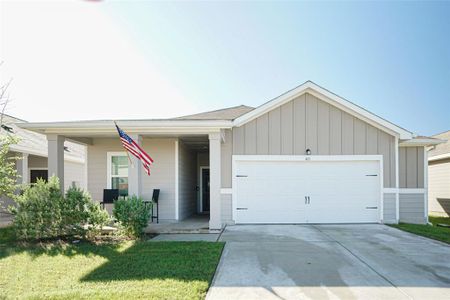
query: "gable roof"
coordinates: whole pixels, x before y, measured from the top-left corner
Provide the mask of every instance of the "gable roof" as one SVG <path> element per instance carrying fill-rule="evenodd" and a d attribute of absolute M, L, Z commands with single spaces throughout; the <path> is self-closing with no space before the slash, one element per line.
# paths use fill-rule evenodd
<path fill-rule="evenodd" d="M 249 106 L 243 105 L 232 107 L 222 109 L 189 115 L 174 118 L 174 119 L 183 120 L 233 120 L 253 110 L 254 108 Z"/>
<path fill-rule="evenodd" d="M 401 139 L 411 139 L 414 137 L 413 133 L 382 118 L 345 99 L 310 81 L 307 81 L 299 86 L 277 97 L 247 113 L 239 117 L 233 121 L 233 126 L 241 126 L 270 111 L 306 93 L 311 94 L 321 100 L 342 110 L 392 135 L 398 136 Z"/>
<path fill-rule="evenodd" d="M 10 146 L 10 151 L 46 157 L 48 156 L 48 145 L 46 136 L 42 134 L 21 128 L 21 125 L 29 124 L 26 121 L 3 113 L 3 124 L 10 128 L 10 131 L 5 130 L 5 128 L 0 128 L 0 135 L 13 135 L 19 138 L 19 142 Z M 84 146 L 67 141 L 65 143 L 67 150 L 64 156 L 66 160 L 81 163 L 85 163 L 85 153 Z"/>

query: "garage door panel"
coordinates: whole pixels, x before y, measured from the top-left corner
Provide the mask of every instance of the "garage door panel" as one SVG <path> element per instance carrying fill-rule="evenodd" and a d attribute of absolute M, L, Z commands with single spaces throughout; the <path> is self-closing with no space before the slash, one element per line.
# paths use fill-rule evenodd
<path fill-rule="evenodd" d="M 378 222 L 379 218 L 380 184 L 380 161 L 238 161 L 235 165 L 237 176 L 235 182 L 236 209 L 235 216 L 236 223 L 345 223 Z M 309 197 L 309 203 L 305 203 L 305 196 Z"/>

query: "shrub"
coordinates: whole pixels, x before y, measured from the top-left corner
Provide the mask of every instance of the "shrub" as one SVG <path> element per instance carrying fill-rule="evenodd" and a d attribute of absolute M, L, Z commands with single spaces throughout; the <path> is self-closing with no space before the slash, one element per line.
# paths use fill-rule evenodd
<path fill-rule="evenodd" d="M 22 195 L 16 199 L 17 205 L 10 210 L 14 215 L 13 223 L 17 237 L 24 239 L 41 239 L 48 238 L 78 236 L 85 237 L 89 234 L 99 229 L 108 222 L 108 214 L 92 201 L 90 196 L 85 192 L 78 188 L 74 187 L 69 188 L 65 198 L 61 193 L 58 178 L 53 177 L 47 182 L 40 180 L 35 184 L 27 186 Z"/>
<path fill-rule="evenodd" d="M 109 220 L 109 215 L 105 210 L 101 209 L 99 204 L 93 202 L 91 197 L 88 193 L 77 187 L 70 187 L 67 191 L 64 201 L 62 203 L 62 211 L 63 229 L 64 227 L 67 235 L 74 235 L 87 236 L 87 234 L 95 234 L 99 232 L 102 226 L 107 224 Z"/>
<path fill-rule="evenodd" d="M 133 196 L 129 198 L 121 199 L 115 201 L 113 212 L 114 217 L 116 218 L 120 225 L 127 235 L 133 237 L 137 238 L 141 236 L 145 227 L 146 227 L 151 216 L 151 203 L 146 206 L 142 199 L 136 196 Z"/>

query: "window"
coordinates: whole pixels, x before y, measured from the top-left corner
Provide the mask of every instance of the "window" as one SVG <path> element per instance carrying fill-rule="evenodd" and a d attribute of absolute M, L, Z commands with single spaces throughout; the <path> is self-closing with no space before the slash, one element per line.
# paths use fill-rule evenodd
<path fill-rule="evenodd" d="M 119 196 L 128 196 L 128 158 L 125 152 L 108 152 L 108 189 L 119 189 Z"/>
<path fill-rule="evenodd" d="M 30 169 L 30 182 L 31 184 L 36 183 L 38 179 L 42 179 L 47 182 L 48 180 L 48 170 L 46 169 Z"/>

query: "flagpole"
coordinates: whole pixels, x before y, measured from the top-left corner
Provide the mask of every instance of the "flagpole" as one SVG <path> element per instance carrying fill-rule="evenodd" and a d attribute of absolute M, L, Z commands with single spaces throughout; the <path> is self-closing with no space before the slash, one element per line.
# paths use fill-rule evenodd
<path fill-rule="evenodd" d="M 132 168 L 134 168 L 134 166 L 133 161 L 132 161 L 128 151 L 125 149 L 125 151 L 127 155 L 127 156 Z M 116 130 L 118 126 L 116 122 L 116 121 L 113 121 L 116 127 Z"/>

